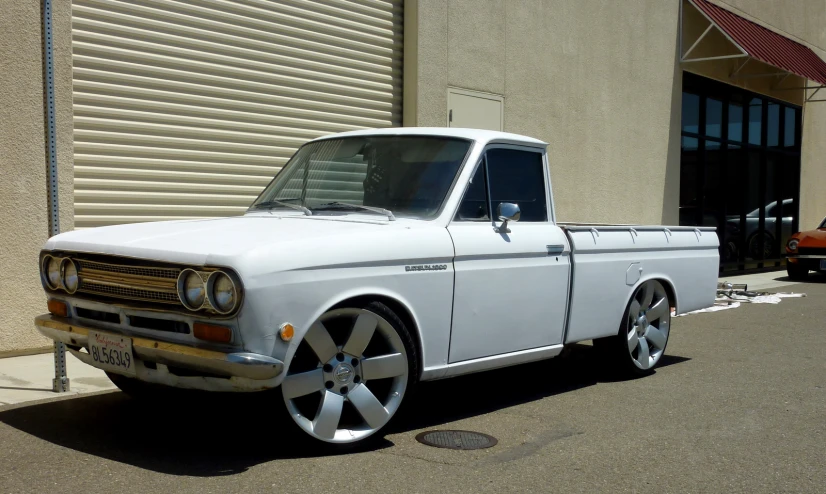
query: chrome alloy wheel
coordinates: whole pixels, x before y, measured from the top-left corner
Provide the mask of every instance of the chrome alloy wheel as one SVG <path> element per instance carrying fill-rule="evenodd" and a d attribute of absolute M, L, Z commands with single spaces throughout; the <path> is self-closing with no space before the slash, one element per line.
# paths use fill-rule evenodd
<path fill-rule="evenodd" d="M 327 312 L 311 326 L 290 365 L 288 373 L 281 386 L 288 412 L 299 427 L 316 439 L 332 443 L 352 443 L 370 436 L 387 424 L 401 403 L 408 384 L 408 356 L 401 338 L 394 327 L 385 319 L 368 309 L 344 308 Z"/>
<path fill-rule="evenodd" d="M 670 307 L 667 293 L 660 282 L 652 280 L 642 284 L 634 294 L 628 308 L 627 335 L 628 350 L 634 363 L 639 369 L 646 370 L 653 368 L 663 355 L 669 337 Z"/>

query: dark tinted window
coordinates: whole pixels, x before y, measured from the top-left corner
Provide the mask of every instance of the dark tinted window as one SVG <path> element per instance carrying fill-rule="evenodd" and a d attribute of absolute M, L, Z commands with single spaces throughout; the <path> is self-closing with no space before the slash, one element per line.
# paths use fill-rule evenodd
<path fill-rule="evenodd" d="M 492 149 L 487 152 L 487 161 L 489 178 L 492 212 L 497 212 L 499 203 L 506 202 L 518 204 L 521 211 L 520 221 L 538 222 L 547 221 L 548 217 L 545 190 L 545 179 L 541 153 L 508 149 Z"/>
<path fill-rule="evenodd" d="M 487 193 L 484 162 L 478 166 L 478 167 L 467 188 L 456 216 L 456 220 L 489 220 L 487 205 Z"/>

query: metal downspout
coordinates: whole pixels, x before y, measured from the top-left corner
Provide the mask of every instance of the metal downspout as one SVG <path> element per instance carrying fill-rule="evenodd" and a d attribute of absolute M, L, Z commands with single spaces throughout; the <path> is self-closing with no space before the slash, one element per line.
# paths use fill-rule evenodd
<path fill-rule="evenodd" d="M 43 73 L 46 126 L 46 155 L 48 166 L 48 192 L 49 215 L 49 237 L 60 234 L 59 215 L 58 184 L 58 172 L 56 158 L 54 83 L 52 31 L 52 0 L 43 0 L 42 12 L 43 48 L 44 69 Z M 53 392 L 66 392 L 70 390 L 70 384 L 66 369 L 66 352 L 65 343 L 55 341 L 54 348 L 55 377 L 53 381 Z"/>

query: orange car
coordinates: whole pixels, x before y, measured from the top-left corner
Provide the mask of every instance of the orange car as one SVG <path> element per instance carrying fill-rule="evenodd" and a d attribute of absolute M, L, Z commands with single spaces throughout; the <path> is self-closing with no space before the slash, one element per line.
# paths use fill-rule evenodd
<path fill-rule="evenodd" d="M 810 270 L 826 272 L 826 219 L 824 219 L 817 229 L 795 233 L 788 241 L 786 246 L 787 266 L 787 273 L 791 279 L 801 280 L 807 277 Z"/>

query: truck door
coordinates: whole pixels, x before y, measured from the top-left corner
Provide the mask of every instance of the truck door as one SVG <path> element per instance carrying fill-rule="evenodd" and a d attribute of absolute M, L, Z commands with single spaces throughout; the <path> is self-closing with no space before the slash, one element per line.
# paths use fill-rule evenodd
<path fill-rule="evenodd" d="M 570 250 L 564 232 L 553 223 L 552 206 L 547 183 L 548 169 L 543 150 L 527 147 L 496 145 L 488 148 L 473 175 L 455 216 L 448 227 L 455 249 L 455 280 L 453 314 L 449 359 L 451 363 L 562 343 L 566 314 L 570 268 Z M 519 221 L 509 221 L 504 229 L 498 215 L 500 211 L 506 213 L 516 205 L 519 210 Z"/>

